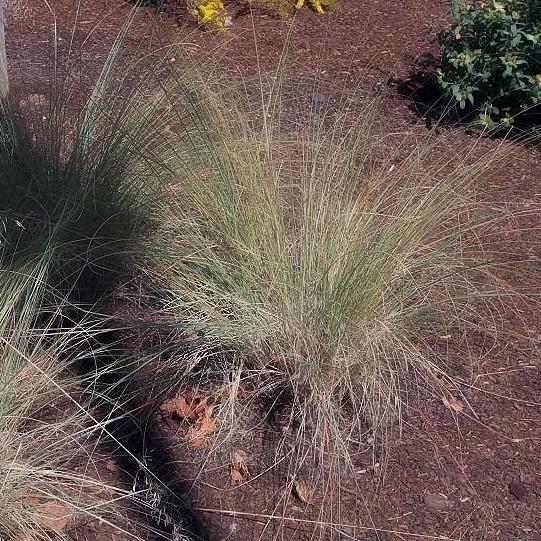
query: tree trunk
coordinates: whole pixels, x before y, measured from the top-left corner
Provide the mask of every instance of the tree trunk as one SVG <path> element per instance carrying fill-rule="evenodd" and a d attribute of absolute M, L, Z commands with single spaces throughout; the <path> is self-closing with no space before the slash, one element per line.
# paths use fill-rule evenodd
<path fill-rule="evenodd" d="M 5 41 L 5 37 L 4 10 L 5 0 L 0 0 L 0 98 L 4 99 L 8 96 L 9 90 L 7 66 L 6 48 Z"/>

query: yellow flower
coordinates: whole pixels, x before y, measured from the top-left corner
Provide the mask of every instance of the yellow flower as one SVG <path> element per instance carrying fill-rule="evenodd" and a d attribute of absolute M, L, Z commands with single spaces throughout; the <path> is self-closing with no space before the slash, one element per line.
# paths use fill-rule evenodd
<path fill-rule="evenodd" d="M 541 86 L 541 74 L 537 74 L 535 77 L 536 84 L 540 86 Z"/>
<path fill-rule="evenodd" d="M 200 23 L 208 28 L 212 28 L 216 29 L 224 27 L 224 17 L 223 17 L 225 10 L 223 2 L 220 0 L 201 0 L 191 12 L 193 16 L 197 18 Z"/>
<path fill-rule="evenodd" d="M 494 2 L 494 7 L 496 11 L 501 12 L 505 12 L 505 7 L 503 3 L 501 2 Z"/>
<path fill-rule="evenodd" d="M 324 10 L 321 3 L 321 0 L 311 0 L 311 5 L 314 10 L 319 14 L 323 14 L 324 12 Z"/>
<path fill-rule="evenodd" d="M 323 14 L 324 10 L 323 5 L 329 5 L 329 3 L 324 0 L 308 0 L 310 6 L 315 12 L 319 14 Z M 297 0 L 295 7 L 298 11 L 299 10 L 306 4 L 306 0 Z"/>
<path fill-rule="evenodd" d="M 475 58 L 473 54 L 470 52 L 463 52 L 465 53 L 460 53 L 457 55 L 457 59 L 461 61 L 464 65 L 471 65 Z"/>

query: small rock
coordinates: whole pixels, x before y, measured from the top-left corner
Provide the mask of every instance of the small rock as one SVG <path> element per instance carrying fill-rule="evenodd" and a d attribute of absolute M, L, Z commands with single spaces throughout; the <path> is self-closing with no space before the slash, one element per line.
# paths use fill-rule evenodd
<path fill-rule="evenodd" d="M 433 511 L 438 512 L 450 511 L 453 506 L 453 502 L 447 498 L 444 494 L 438 493 L 426 493 L 424 497 L 424 501 L 426 505 L 429 509 Z"/>
<path fill-rule="evenodd" d="M 323 104 L 327 101 L 327 97 L 323 94 L 316 91 L 315 91 L 311 93 L 311 98 L 313 103 L 319 104 Z"/>

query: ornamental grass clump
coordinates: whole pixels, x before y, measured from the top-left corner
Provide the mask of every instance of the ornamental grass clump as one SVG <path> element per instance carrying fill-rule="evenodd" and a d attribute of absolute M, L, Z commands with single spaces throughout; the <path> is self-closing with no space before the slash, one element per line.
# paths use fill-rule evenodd
<path fill-rule="evenodd" d="M 99 521 L 133 538 L 124 516 L 128 507 L 138 506 L 139 513 L 148 512 L 148 507 L 131 486 L 122 490 L 119 479 L 102 480 L 114 459 L 104 460 L 102 440 L 115 441 L 117 448 L 129 453 L 109 430 L 110 423 L 125 415 L 123 397 L 104 387 L 102 380 L 113 381 L 119 351 L 99 341 L 109 330 L 110 318 L 98 314 L 96 305 L 126 271 L 125 262 L 134 252 L 151 219 L 149 211 L 160 193 L 162 165 L 158 166 L 153 153 L 164 139 L 160 98 L 147 95 L 149 83 L 155 83 L 154 71 L 147 72 L 123 59 L 122 74 L 118 69 L 123 38 L 131 18 L 115 43 L 93 87 L 76 87 L 75 58 L 68 57 L 63 65 L 52 65 L 48 94 L 31 101 L 10 96 L 0 104 L 0 361 L 0 538 L 23 540 L 67 538 L 67 530 L 80 518 Z M 137 525 L 139 534 L 146 525 Z"/>
<path fill-rule="evenodd" d="M 466 265 L 460 256 L 463 225 L 459 217 L 474 180 L 486 167 L 488 160 L 467 162 L 467 156 L 435 159 L 438 140 L 416 140 L 412 134 L 393 146 L 394 160 L 381 158 L 389 149 L 375 127 L 379 112 L 378 100 L 366 103 L 359 112 L 339 114 L 317 109 L 307 127 L 279 134 L 277 118 L 281 118 L 279 98 L 265 105 L 261 131 L 212 105 L 209 111 L 199 98 L 176 108 L 180 111 L 190 110 L 191 124 L 183 126 L 183 139 L 173 148 L 168 160 L 175 180 L 161 214 L 161 234 L 152 240 L 147 272 L 161 291 L 163 314 L 176 322 L 179 340 L 175 365 L 184 379 L 191 372 L 208 374 L 214 382 L 221 370 L 235 400 L 237 388 L 247 385 L 260 396 L 290 396 L 291 421 L 302 430 L 313 429 L 324 444 L 343 449 L 348 434 L 366 429 L 378 431 L 394 417 L 400 418 L 409 387 L 418 384 L 439 392 L 448 385 L 444 363 L 431 355 L 423 340 L 427 333 L 458 312 L 460 303 L 453 295 L 462 296 L 469 283 L 463 276 Z"/>
<path fill-rule="evenodd" d="M 93 304 L 123 272 L 126 258 L 134 251 L 149 222 L 148 209 L 159 194 L 160 174 L 154 163 L 153 150 L 164 136 L 155 129 L 161 114 L 159 99 L 153 100 L 146 95 L 148 82 L 154 75 L 141 71 L 136 77 L 133 64 L 121 76 L 116 68 L 122 40 L 122 35 L 113 48 L 94 86 L 88 89 L 76 88 L 77 74 L 70 58 L 63 67 L 55 66 L 47 94 L 34 104 L 11 98 L 0 104 L 0 189 L 3 195 L 0 204 L 0 239 L 2 263 L 15 270 L 49 253 L 47 278 L 51 291 L 60 292 L 72 301 Z M 82 107 L 71 99 L 78 92 L 88 97 Z"/>
<path fill-rule="evenodd" d="M 90 316 L 68 329 L 59 329 L 55 323 L 58 313 L 67 308 L 59 296 L 57 306 L 43 304 L 47 294 L 48 255 L 44 254 L 41 259 L 19 268 L 18 273 L 0 266 L 0 286 L 2 293 L 0 304 L 0 475 L 0 536 L 4 539 L 48 540 L 66 537 L 67 528 L 80 519 L 99 519 L 124 532 L 125 526 L 121 502 L 134 495 L 102 479 L 100 472 L 105 463 L 100 445 L 107 423 L 97 421 L 91 402 L 97 407 L 98 397 L 93 394 L 95 379 L 77 375 L 77 364 L 94 360 L 96 352 L 89 349 L 88 345 L 99 331 L 99 324 Z M 117 407 L 108 403 L 109 411 L 115 411 Z"/>

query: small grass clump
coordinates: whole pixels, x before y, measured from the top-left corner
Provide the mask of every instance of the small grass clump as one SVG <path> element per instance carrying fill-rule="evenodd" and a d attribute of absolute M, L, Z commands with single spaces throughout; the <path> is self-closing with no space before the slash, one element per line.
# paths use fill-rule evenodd
<path fill-rule="evenodd" d="M 401 157 L 391 160 L 381 157 L 390 149 L 374 127 L 379 117 L 377 100 L 370 101 L 354 115 L 316 109 L 307 128 L 279 134 L 280 99 L 267 103 L 260 131 L 212 106 L 207 111 L 200 101 L 191 104 L 193 122 L 168 159 L 176 180 L 163 211 L 161 236 L 152 239 L 154 258 L 146 265 L 165 298 L 163 307 L 184 335 L 178 366 L 183 377 L 188 369 L 214 375 L 223 369 L 227 386 L 235 390 L 239 381 L 266 396 L 291 395 L 291 422 L 302 429 L 315 430 L 323 444 L 338 448 L 345 446 L 347 434 L 367 429 L 378 431 L 394 416 L 400 417 L 409 386 L 415 382 L 440 389 L 446 385 L 445 366 L 432 357 L 422 343 L 426 332 L 441 317 L 445 320 L 458 312 L 456 295 L 469 285 L 463 274 L 467 266 L 459 254 L 464 225 L 459 217 L 474 181 L 490 160 L 467 162 L 467 156 L 435 159 L 439 141 L 416 141 L 412 135 L 391 148 Z"/>
<path fill-rule="evenodd" d="M 55 308 L 44 306 L 48 262 L 44 259 L 26 269 L 26 274 L 0 270 L 0 281 L 3 300 L 0 313 L 0 453 L 0 535 L 6 539 L 47 539 L 64 537 L 67 526 L 80 516 L 110 520 L 113 516 L 117 529 L 122 529 L 120 501 L 128 498 L 129 492 L 102 480 L 98 472 L 102 458 L 99 442 L 106 425 L 97 421 L 91 408 L 93 379 L 77 376 L 77 363 L 95 354 L 87 348 L 99 326 L 89 319 L 69 329 L 55 329 Z"/>

